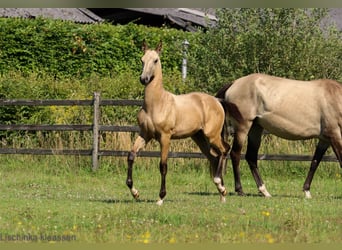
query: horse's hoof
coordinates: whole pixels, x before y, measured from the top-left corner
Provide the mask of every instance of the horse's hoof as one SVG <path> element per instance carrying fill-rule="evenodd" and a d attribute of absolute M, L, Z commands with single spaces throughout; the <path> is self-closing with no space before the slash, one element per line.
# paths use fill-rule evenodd
<path fill-rule="evenodd" d="M 242 191 L 237 191 L 237 195 L 240 196 L 246 196 L 246 194 Z"/>
<path fill-rule="evenodd" d="M 268 198 L 272 197 L 268 191 L 267 190 L 264 184 L 262 185 L 258 188 L 260 192 L 264 195 L 264 197 Z"/>
<path fill-rule="evenodd" d="M 304 192 L 306 200 L 307 199 L 311 199 L 312 198 L 311 194 L 309 190 L 305 190 Z"/>
<path fill-rule="evenodd" d="M 132 189 L 131 192 L 132 195 L 135 200 L 138 200 L 139 198 L 139 191 L 135 189 Z"/>
<path fill-rule="evenodd" d="M 159 206 L 161 206 L 163 204 L 163 200 L 161 199 L 159 200 L 155 203 Z"/>

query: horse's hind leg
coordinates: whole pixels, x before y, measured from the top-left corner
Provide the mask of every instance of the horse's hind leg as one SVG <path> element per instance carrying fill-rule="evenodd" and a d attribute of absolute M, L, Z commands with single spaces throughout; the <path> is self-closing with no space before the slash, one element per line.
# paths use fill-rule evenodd
<path fill-rule="evenodd" d="M 134 159 L 135 159 L 136 155 L 140 149 L 144 147 L 148 142 L 150 140 L 145 140 L 140 134 L 135 141 L 132 149 L 128 155 L 127 159 L 128 167 L 127 175 L 126 184 L 129 188 L 133 197 L 136 199 L 140 198 L 139 197 L 139 193 L 138 190 L 134 188 L 133 184 L 133 180 L 132 176 Z"/>
<path fill-rule="evenodd" d="M 211 176 L 214 178 L 214 182 L 217 187 L 217 188 L 221 195 L 221 201 L 223 202 L 225 201 L 225 197 L 223 197 L 227 194 L 226 189 L 224 186 L 222 175 L 223 171 L 223 166 L 225 166 L 226 159 L 226 155 L 229 149 L 228 143 L 227 145 L 226 152 L 223 154 L 219 154 L 217 153 L 217 149 L 213 149 L 211 146 L 207 138 L 204 134 L 203 131 L 199 131 L 199 132 L 192 136 L 192 138 L 194 141 L 199 147 L 201 151 L 207 158 L 209 160 L 211 172 Z M 213 155 L 213 150 L 214 150 L 217 155 Z M 224 145 L 225 145 L 223 141 L 222 143 Z"/>
<path fill-rule="evenodd" d="M 248 135 L 248 141 L 246 154 L 245 158 L 248 163 L 253 176 L 259 191 L 266 197 L 271 197 L 266 188 L 260 175 L 257 164 L 258 151 L 259 151 L 263 129 L 261 126 L 256 123 L 253 123 Z"/>
<path fill-rule="evenodd" d="M 321 140 L 320 140 L 315 150 L 315 152 L 313 158 L 311 162 L 311 165 L 305 181 L 303 186 L 303 190 L 306 198 L 311 198 L 310 188 L 312 180 L 320 162 L 323 156 L 327 150 L 330 144 Z"/>
<path fill-rule="evenodd" d="M 340 136 L 335 136 L 337 137 L 333 139 L 331 143 L 333 150 L 339 162 L 341 169 L 342 167 L 342 135 Z"/>

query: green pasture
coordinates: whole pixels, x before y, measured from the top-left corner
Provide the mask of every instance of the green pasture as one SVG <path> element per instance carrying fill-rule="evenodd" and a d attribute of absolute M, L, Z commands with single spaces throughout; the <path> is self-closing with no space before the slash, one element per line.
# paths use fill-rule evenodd
<path fill-rule="evenodd" d="M 140 190 L 140 200 L 135 202 L 125 184 L 126 174 L 126 158 L 102 157 L 99 171 L 91 172 L 90 157 L 1 155 L 0 182 L 0 241 L 5 242 L 48 242 L 139 243 L 143 244 L 158 243 L 325 243 L 342 243 L 342 183 L 341 170 L 337 163 L 322 163 L 313 181 L 312 190 L 313 199 L 309 200 L 305 199 L 301 189 L 309 166 L 309 162 L 260 161 L 260 169 L 269 191 L 274 196 L 269 199 L 259 196 L 247 165 L 242 161 L 242 180 L 247 197 L 239 197 L 234 192 L 230 161 L 225 178 L 225 183 L 229 192 L 226 203 L 220 203 L 216 188 L 209 176 L 206 160 L 200 159 L 170 159 L 167 180 L 167 196 L 163 205 L 158 207 L 155 203 L 158 197 L 160 182 L 158 159 L 144 158 L 137 158 L 133 174 L 135 185 Z"/>

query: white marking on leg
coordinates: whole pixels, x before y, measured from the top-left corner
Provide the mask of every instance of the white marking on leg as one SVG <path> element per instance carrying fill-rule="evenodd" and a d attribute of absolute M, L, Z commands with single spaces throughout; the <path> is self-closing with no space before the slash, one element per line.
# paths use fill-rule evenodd
<path fill-rule="evenodd" d="M 223 197 L 224 196 L 225 196 L 227 192 L 226 193 L 226 188 L 221 184 L 222 182 L 221 183 L 221 178 L 217 177 L 215 177 L 214 180 L 214 182 L 217 187 L 217 188 Z"/>
<path fill-rule="evenodd" d="M 160 199 L 155 203 L 159 206 L 161 206 L 163 204 L 163 200 L 161 199 Z"/>
<path fill-rule="evenodd" d="M 136 199 L 140 198 L 139 197 L 139 191 L 133 187 L 132 187 L 131 191 L 130 189 L 132 196 Z"/>
<path fill-rule="evenodd" d="M 267 190 L 264 184 L 258 188 L 261 193 L 266 197 L 268 197 L 266 198 L 272 197 L 268 191 Z"/>
<path fill-rule="evenodd" d="M 304 192 L 305 196 L 305 198 L 310 199 L 312 198 L 311 194 L 309 190 L 305 190 Z"/>
<path fill-rule="evenodd" d="M 214 182 L 216 185 L 220 185 L 221 183 L 221 178 L 219 177 L 215 177 L 214 180 Z"/>

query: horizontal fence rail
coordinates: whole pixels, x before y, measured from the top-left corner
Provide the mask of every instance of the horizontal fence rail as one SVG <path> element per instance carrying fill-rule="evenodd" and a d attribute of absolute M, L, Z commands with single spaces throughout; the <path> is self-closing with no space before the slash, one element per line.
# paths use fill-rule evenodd
<path fill-rule="evenodd" d="M 92 131 L 93 147 L 90 149 L 79 149 L 81 150 L 67 149 L 60 150 L 52 149 L 35 149 L 13 148 L 0 148 L 0 154 L 21 154 L 44 155 L 69 155 L 92 156 L 92 169 L 95 170 L 98 168 L 98 163 L 99 157 L 105 156 L 122 157 L 127 157 L 129 151 L 115 150 L 101 150 L 99 147 L 99 135 L 100 131 L 111 132 L 129 132 L 134 133 L 139 132 L 139 126 L 132 126 L 104 125 L 99 124 L 100 118 L 100 106 L 142 106 L 143 102 L 142 100 L 101 100 L 99 93 L 95 92 L 93 100 L 32 100 L 14 99 L 8 100 L 0 99 L 0 106 L 75 106 L 88 106 L 93 107 L 93 124 L 84 125 L 82 124 L 60 125 L 43 125 L 35 124 L 31 125 L 25 124 L 0 124 L 0 131 Z M 262 160 L 287 161 L 311 161 L 312 157 L 311 155 L 294 155 L 284 154 L 278 155 L 260 154 L 257 159 Z M 206 158 L 203 154 L 199 152 L 169 152 L 169 158 Z M 137 156 L 144 157 L 160 157 L 160 151 L 140 151 Z M 336 156 L 324 156 L 322 160 L 325 161 L 337 161 Z M 244 160 L 244 155 L 241 156 Z"/>

